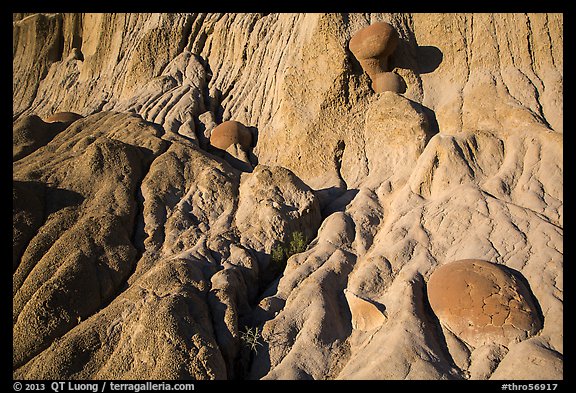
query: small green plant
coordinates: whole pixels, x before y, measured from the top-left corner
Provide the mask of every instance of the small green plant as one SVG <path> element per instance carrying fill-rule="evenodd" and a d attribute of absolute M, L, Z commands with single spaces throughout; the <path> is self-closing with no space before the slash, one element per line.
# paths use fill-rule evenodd
<path fill-rule="evenodd" d="M 292 238 L 288 246 L 287 259 L 291 256 L 295 254 L 303 252 L 307 246 L 307 242 L 305 238 L 303 232 L 297 231 L 292 233 Z"/>
<path fill-rule="evenodd" d="M 277 245 L 272 248 L 271 253 L 271 259 L 275 266 L 276 265 L 281 265 L 286 262 L 285 261 L 285 251 L 283 246 L 281 245 Z"/>
<path fill-rule="evenodd" d="M 252 350 L 257 354 L 257 345 L 264 346 L 260 341 L 261 336 L 262 338 L 261 332 L 258 327 L 252 328 L 245 326 L 245 331 L 241 333 L 241 341 Z"/>
<path fill-rule="evenodd" d="M 283 269 L 286 265 L 287 260 L 293 255 L 305 251 L 307 245 L 307 241 L 303 233 L 299 231 L 296 231 L 292 233 L 290 241 L 286 245 L 280 244 L 273 247 L 271 251 L 271 261 L 275 267 Z"/>

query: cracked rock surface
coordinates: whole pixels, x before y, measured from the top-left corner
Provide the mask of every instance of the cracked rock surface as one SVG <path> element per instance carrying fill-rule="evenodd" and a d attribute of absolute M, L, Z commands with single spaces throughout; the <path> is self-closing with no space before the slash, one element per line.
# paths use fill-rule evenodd
<path fill-rule="evenodd" d="M 508 270 L 499 265 L 480 260 L 461 260 L 443 265 L 434 271 L 428 283 L 428 295 L 431 306 L 441 322 L 467 343 L 475 347 L 489 343 L 498 343 L 506 346 L 512 341 L 520 341 L 533 335 L 540 330 L 543 324 L 530 291 L 523 283 Z"/>

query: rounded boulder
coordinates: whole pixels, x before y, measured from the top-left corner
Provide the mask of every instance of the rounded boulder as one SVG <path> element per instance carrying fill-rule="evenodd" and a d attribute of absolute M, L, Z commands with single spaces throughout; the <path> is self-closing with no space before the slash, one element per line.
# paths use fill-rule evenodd
<path fill-rule="evenodd" d="M 219 149 L 225 150 L 230 146 L 234 144 L 240 144 L 242 148 L 246 150 L 250 148 L 252 143 L 252 134 L 242 123 L 231 120 L 222 123 L 213 129 L 210 138 L 210 144 Z"/>
<path fill-rule="evenodd" d="M 58 122 L 67 123 L 71 123 L 79 119 L 83 118 L 83 116 L 73 112 L 57 112 L 46 118 L 45 121 L 47 123 L 53 123 Z"/>
<path fill-rule="evenodd" d="M 511 269 L 486 261 L 474 259 L 468 259 L 448 263 L 437 268 L 430 277 L 427 288 L 430 306 L 442 324 L 462 340 L 475 347 L 490 343 L 505 345 L 525 339 L 537 333 L 542 327 L 542 321 L 528 287 L 512 273 Z"/>
<path fill-rule="evenodd" d="M 376 75 L 372 83 L 372 87 L 375 93 L 380 93 L 390 91 L 397 93 L 403 93 L 405 90 L 405 84 L 400 76 L 393 72 L 384 72 Z"/>

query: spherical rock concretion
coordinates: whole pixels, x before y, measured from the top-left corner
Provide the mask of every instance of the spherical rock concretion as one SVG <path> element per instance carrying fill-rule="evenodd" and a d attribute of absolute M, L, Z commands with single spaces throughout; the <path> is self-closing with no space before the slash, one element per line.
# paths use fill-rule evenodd
<path fill-rule="evenodd" d="M 372 89 L 377 93 L 381 93 L 387 91 L 391 91 L 397 93 L 401 93 L 405 90 L 405 86 L 403 81 L 400 76 L 393 72 L 383 72 L 376 75 L 372 82 Z"/>
<path fill-rule="evenodd" d="M 45 122 L 50 123 L 59 122 L 70 123 L 82 118 L 84 117 L 74 112 L 58 112 L 53 114 L 45 119 Z"/>
<path fill-rule="evenodd" d="M 427 288 L 430 305 L 442 324 L 464 341 L 475 347 L 489 343 L 505 345 L 512 341 L 520 341 L 534 334 L 542 328 L 542 321 L 534 304 L 529 289 L 520 281 L 500 265 L 481 260 L 469 259 L 449 263 L 437 268 L 430 277 Z"/>
<path fill-rule="evenodd" d="M 210 138 L 210 144 L 219 149 L 225 150 L 233 144 L 240 144 L 242 148 L 246 150 L 250 148 L 252 141 L 252 135 L 248 129 L 242 124 L 236 121 L 230 120 L 232 121 L 225 121 L 213 129 Z"/>

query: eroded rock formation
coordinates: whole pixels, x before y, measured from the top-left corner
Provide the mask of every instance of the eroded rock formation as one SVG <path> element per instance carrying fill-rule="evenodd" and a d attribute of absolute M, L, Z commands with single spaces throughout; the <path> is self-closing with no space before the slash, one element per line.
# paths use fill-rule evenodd
<path fill-rule="evenodd" d="M 553 14 L 13 14 L 13 377 L 25 379 L 155 378 L 238 379 L 559 379 L 563 378 L 563 15 Z M 503 340 L 465 335 L 433 300 L 434 276 L 456 260 L 488 260 L 523 277 L 538 307 L 538 323 Z M 381 79 L 367 75 L 349 46 L 355 33 L 378 22 L 386 22 L 398 36 L 395 51 L 387 54 Z M 217 153 L 209 143 L 216 126 L 231 120 L 250 126 L 250 149 L 240 140 Z M 280 271 L 271 256 L 277 244 L 284 244 L 298 231 L 309 241 L 305 251 L 292 255 Z M 242 331 L 259 327 L 257 354 L 242 339 Z M 50 124 L 48 116 L 65 112 L 78 114 Z"/>

